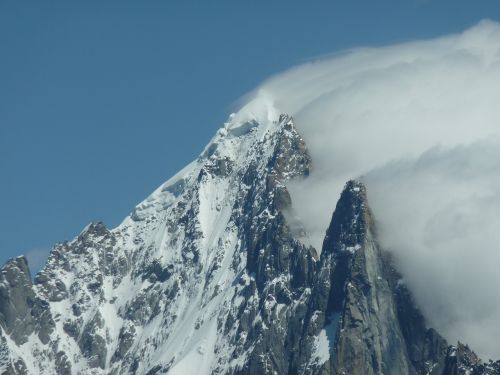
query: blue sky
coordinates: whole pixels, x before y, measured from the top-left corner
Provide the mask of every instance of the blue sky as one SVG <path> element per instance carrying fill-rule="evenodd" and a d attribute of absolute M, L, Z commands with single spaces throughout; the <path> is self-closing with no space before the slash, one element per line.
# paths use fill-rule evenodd
<path fill-rule="evenodd" d="M 0 263 L 13 256 L 30 252 L 35 264 L 54 243 L 71 239 L 90 221 L 103 221 L 110 227 L 116 226 L 131 209 L 157 186 L 195 157 L 234 108 L 235 101 L 267 77 L 312 58 L 360 45 L 376 46 L 461 31 L 484 18 L 500 20 L 499 0 L 457 1 L 410 0 L 388 1 L 254 1 L 181 2 L 177 1 L 125 2 L 99 1 L 5 1 L 0 2 L 0 235 Z"/>

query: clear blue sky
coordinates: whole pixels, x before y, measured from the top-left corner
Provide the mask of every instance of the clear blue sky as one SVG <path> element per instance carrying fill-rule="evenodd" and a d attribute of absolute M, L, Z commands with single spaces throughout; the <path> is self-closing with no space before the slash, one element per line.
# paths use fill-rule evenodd
<path fill-rule="evenodd" d="M 467 0 L 287 1 L 94 1 L 17 1 L 1 0 L 0 9 L 0 263 L 13 256 L 50 248 L 54 243 L 73 238 L 90 221 L 104 221 L 108 227 L 116 226 L 131 209 L 157 186 L 195 157 L 230 113 L 236 100 L 268 76 L 313 57 L 360 45 L 380 45 L 460 31 L 485 18 L 500 20 L 500 2 L 496 0 Z"/>

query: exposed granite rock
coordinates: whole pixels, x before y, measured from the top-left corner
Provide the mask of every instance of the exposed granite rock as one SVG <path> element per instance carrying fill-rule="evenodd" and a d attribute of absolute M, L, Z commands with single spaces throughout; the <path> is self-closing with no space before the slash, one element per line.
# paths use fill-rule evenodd
<path fill-rule="evenodd" d="M 105 339 L 100 333 L 104 327 L 104 323 L 99 312 L 97 312 L 89 323 L 85 326 L 81 335 L 78 341 L 79 346 L 83 354 L 87 358 L 90 368 L 99 367 L 104 369 L 106 364 L 107 349 Z"/>
<path fill-rule="evenodd" d="M 35 323 L 31 315 L 31 308 L 33 305 L 36 297 L 32 289 L 32 283 L 30 271 L 25 257 L 18 257 L 7 262 L 1 270 L 0 275 L 0 325 L 5 333 L 18 345 L 25 343 L 30 335 L 35 331 Z"/>
<path fill-rule="evenodd" d="M 314 360 L 299 367 L 300 372 L 323 374 L 363 374 L 442 375 L 478 373 L 485 374 L 496 373 L 481 370 L 481 361 L 469 348 L 459 344 L 458 348 L 451 347 L 434 329 L 427 327 L 425 320 L 395 267 L 389 254 L 381 249 L 377 242 L 375 223 L 367 201 L 365 187 L 359 182 L 349 181 L 339 200 L 325 239 L 320 262 L 319 278 L 311 298 L 308 324 L 301 351 L 303 360 L 309 358 Z M 315 360 L 313 337 L 320 336 L 323 329 L 330 344 L 328 360 Z M 495 372 L 493 362 L 488 368 Z"/>

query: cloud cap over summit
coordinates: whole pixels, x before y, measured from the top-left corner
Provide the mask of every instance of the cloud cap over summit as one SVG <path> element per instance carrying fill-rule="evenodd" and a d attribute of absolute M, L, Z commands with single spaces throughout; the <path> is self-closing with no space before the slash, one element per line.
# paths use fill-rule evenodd
<path fill-rule="evenodd" d="M 498 182 L 500 178 L 500 140 L 500 23 L 485 20 L 460 34 L 378 48 L 358 48 L 301 65 L 269 79 L 247 96 L 237 116 L 243 118 L 265 116 L 277 112 L 286 112 L 294 116 L 313 158 L 314 169 L 309 178 L 289 184 L 294 206 L 310 232 L 310 242 L 319 250 L 333 208 L 345 181 L 363 176 L 385 246 L 395 253 L 405 276 L 429 320 L 451 340 L 461 338 L 475 347 L 484 357 L 498 357 L 500 353 L 499 335 L 500 297 L 494 286 L 500 283 L 496 270 L 500 264 L 500 233 L 494 229 L 500 227 Z"/>

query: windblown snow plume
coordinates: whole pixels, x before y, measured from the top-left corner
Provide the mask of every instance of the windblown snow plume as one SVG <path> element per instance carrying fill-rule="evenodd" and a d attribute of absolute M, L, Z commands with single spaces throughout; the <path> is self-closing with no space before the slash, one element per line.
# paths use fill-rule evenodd
<path fill-rule="evenodd" d="M 349 179 L 364 176 L 384 246 L 395 253 L 406 280 L 431 323 L 453 340 L 464 339 L 486 357 L 498 357 L 500 353 L 500 291 L 500 229 L 500 117 L 500 25 L 491 21 L 483 21 L 462 34 L 380 48 L 362 48 L 296 67 L 267 81 L 255 91 L 237 116 L 267 116 L 275 111 L 292 114 L 311 152 L 315 169 L 309 178 L 290 184 L 294 207 L 309 230 L 311 243 L 318 249 L 343 184 Z"/>

